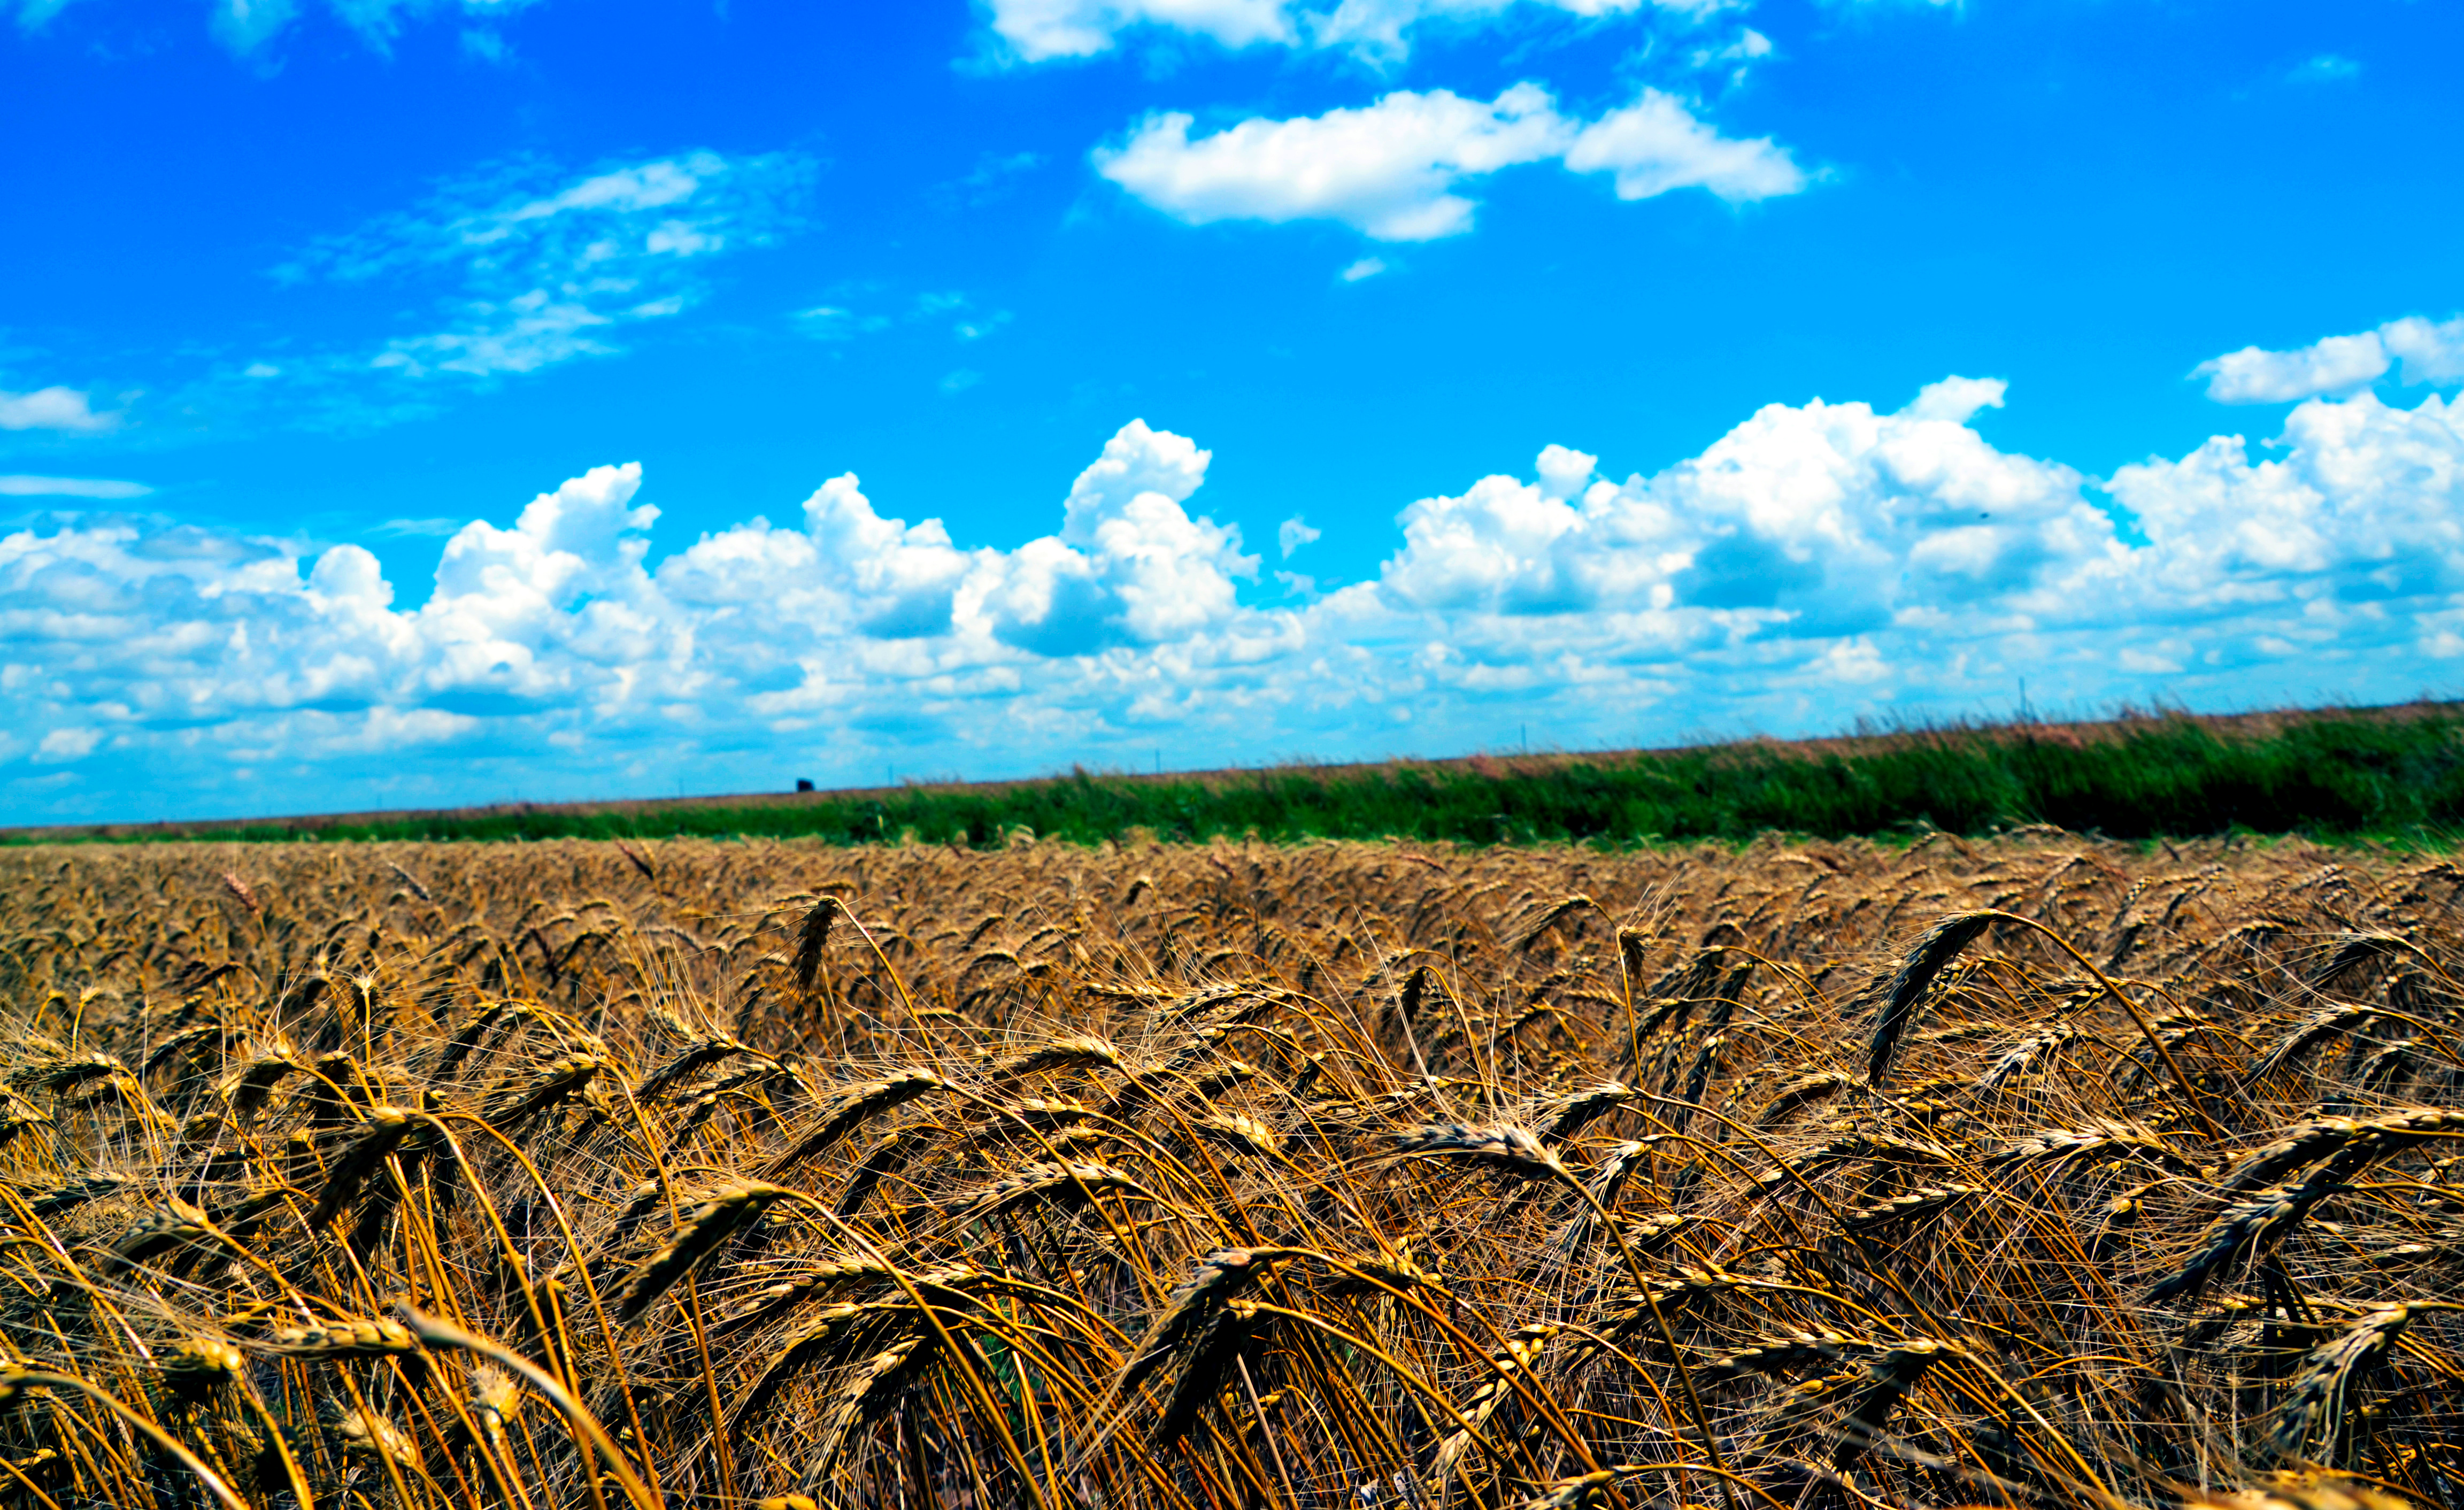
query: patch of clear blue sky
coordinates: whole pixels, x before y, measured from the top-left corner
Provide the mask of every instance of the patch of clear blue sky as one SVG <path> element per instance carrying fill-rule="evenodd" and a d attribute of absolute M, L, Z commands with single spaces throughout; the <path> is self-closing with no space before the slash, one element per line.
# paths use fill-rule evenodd
<path fill-rule="evenodd" d="M 0 27 L 0 387 L 142 391 L 131 427 L 96 438 L 0 432 L 0 471 L 139 478 L 176 517 L 369 544 L 409 604 L 425 598 L 436 541 L 369 533 L 385 520 L 495 518 L 594 463 L 644 461 L 660 555 L 758 512 L 783 522 L 822 479 L 852 469 L 885 514 L 944 517 L 959 544 L 1009 544 L 1055 529 L 1067 481 L 1131 416 L 1193 436 L 1218 458 L 1194 509 L 1238 524 L 1271 562 L 1276 521 L 1300 513 L 1326 532 L 1295 563 L 1330 584 L 1374 573 L 1403 504 L 1501 471 L 1526 474 L 1544 442 L 1596 451 L 1613 477 L 1689 456 L 1763 404 L 1820 397 L 1895 406 L 1947 373 L 2011 379 L 2010 406 L 1979 421 L 1993 443 L 2098 472 L 2223 431 L 2269 434 L 2280 409 L 2220 410 L 2186 376 L 2204 358 L 2457 309 L 2464 8 L 2423 0 L 1969 0 L 1966 6 L 1762 4 L 1732 14 L 1777 44 L 1741 87 L 1706 87 L 1705 114 L 1730 136 L 1771 135 L 1826 178 L 1803 193 L 1736 209 L 1696 191 L 1619 204 L 1603 179 L 1533 166 L 1477 183 L 1478 229 L 1438 243 L 1380 247 L 1333 223 L 1177 225 L 1095 176 L 1088 153 L 1149 110 L 1189 109 L 1204 123 L 1362 104 L 1397 86 L 1480 96 L 1531 78 L 1588 115 L 1672 78 L 1686 32 L 1644 18 L 1586 25 L 1530 12 L 1489 31 L 1422 32 L 1407 64 L 1381 75 L 1342 56 L 1144 37 L 1107 58 L 1004 70 L 976 67 L 983 18 L 962 4 L 542 0 L 498 25 L 502 61 L 473 52 L 451 12 L 409 21 L 383 52 L 318 8 L 251 58 L 211 40 L 200 3 L 77 0 L 39 28 Z M 367 387 L 355 376 L 240 406 L 209 380 L 249 361 L 368 352 L 435 324 L 433 281 L 282 282 L 273 272 L 312 243 L 417 204 L 436 186 L 528 153 L 566 172 L 693 149 L 806 153 L 819 164 L 797 223 L 765 248 L 709 260 L 706 296 L 685 316 L 625 328 L 624 353 L 473 383 Z M 820 305 L 881 327 L 820 341 L 793 317 Z M 1337 273 L 1374 252 L 1391 271 L 1353 284 Z"/>

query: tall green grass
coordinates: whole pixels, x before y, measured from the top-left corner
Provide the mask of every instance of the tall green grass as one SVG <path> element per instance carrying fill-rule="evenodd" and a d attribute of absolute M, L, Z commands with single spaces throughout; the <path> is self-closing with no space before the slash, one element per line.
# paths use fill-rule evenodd
<path fill-rule="evenodd" d="M 1762 745 L 1518 763 L 1270 770 L 1182 779 L 1085 775 L 1001 787 L 930 788 L 760 805 L 671 805 L 631 810 L 520 810 L 314 825 L 319 838 L 394 841 L 777 836 L 861 844 L 899 839 L 995 846 L 1019 830 L 1088 843 L 1141 831 L 1171 841 L 1250 835 L 1271 841 L 1391 836 L 1472 843 L 1742 841 L 1771 829 L 1833 838 L 1944 830 L 1969 836 L 2035 821 L 2128 840 L 2233 832 L 2431 841 L 2464 827 L 2464 716 L 2441 711 L 2400 719 L 2332 713 L 2310 716 L 2258 735 L 2229 734 L 2189 719 L 2136 722 L 2044 736 L 2025 727 L 1923 733 L 1859 743 L 1828 753 Z M 213 839 L 299 839 L 308 823 L 218 827 Z"/>

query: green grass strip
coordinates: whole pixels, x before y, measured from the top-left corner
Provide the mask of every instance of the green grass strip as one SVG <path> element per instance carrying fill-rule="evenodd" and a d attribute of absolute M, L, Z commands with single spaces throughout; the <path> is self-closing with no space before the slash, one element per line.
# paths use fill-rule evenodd
<path fill-rule="evenodd" d="M 2464 717 L 2443 709 L 2398 718 L 2332 713 L 2308 715 L 2245 735 L 2185 718 L 2033 733 L 2025 727 L 1929 733 L 1817 748 L 1756 745 L 1526 762 L 1282 769 L 1185 778 L 1076 775 L 1039 782 L 818 797 L 791 802 L 582 809 L 531 808 L 350 821 L 199 826 L 192 837 L 218 840 L 477 841 L 763 836 L 862 844 L 900 839 L 991 847 L 1022 828 L 1037 836 L 1089 843 L 1140 832 L 1175 842 L 1250 835 L 1276 842 L 1395 837 L 1476 843 L 1744 841 L 1771 830 L 1832 838 L 1905 835 L 1935 828 L 1969 836 L 2034 821 L 2136 841 L 2236 832 L 2436 844 L 2464 830 Z"/>

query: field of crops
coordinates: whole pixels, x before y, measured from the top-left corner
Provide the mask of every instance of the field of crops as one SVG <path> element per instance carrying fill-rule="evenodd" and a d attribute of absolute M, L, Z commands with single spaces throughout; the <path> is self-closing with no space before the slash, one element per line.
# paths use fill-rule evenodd
<path fill-rule="evenodd" d="M 2464 997 L 2453 864 L 2299 843 L 2123 846 L 2040 830 L 1997 840 L 1597 852 L 1380 844 L 831 848 L 793 843 L 41 847 L 0 850 L 0 1498 L 40 1507 L 927 1506 L 1231 1510 L 1936 1505 L 2464 1505 Z"/>

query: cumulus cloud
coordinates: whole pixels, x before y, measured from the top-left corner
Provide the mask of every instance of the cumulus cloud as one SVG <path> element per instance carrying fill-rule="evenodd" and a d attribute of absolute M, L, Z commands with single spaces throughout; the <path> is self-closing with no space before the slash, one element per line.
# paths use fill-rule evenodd
<path fill-rule="evenodd" d="M 2431 397 L 2411 410 L 2392 407 L 2366 392 L 2341 403 L 2314 400 L 2298 406 L 2284 423 L 2277 458 L 2254 463 L 2243 437 L 2215 437 L 2178 462 L 2160 459 L 2120 469 L 2108 485 L 2156 542 L 2136 580 L 2147 612 L 2171 617 L 2297 607 L 2274 632 L 2306 642 L 2342 639 L 2360 624 L 2391 642 L 2405 638 L 2394 606 L 2452 622 L 2464 579 L 2464 405 Z"/>
<path fill-rule="evenodd" d="M 2464 381 L 2464 316 L 2436 324 L 2419 317 L 2408 317 L 2359 334 L 2330 337 L 2292 351 L 2274 351 L 2252 346 L 2202 362 L 2191 375 L 2208 378 L 2208 397 L 2227 404 L 2265 404 L 2290 402 L 2321 395 L 2348 393 L 2365 387 L 2400 366 L 2401 383 L 2445 384 Z"/>
<path fill-rule="evenodd" d="M 1187 439 L 1134 421 L 1114 436 L 1100 458 L 1079 475 L 1066 500 L 1060 535 L 1032 542 L 1007 557 L 989 556 L 968 606 L 997 640 L 1045 654 L 1079 653 L 1111 645 L 1154 645 L 1180 640 L 1227 624 L 1237 610 L 1235 577 L 1255 577 L 1258 558 L 1241 555 L 1239 530 L 1189 515 L 1181 506 L 1201 484 L 1212 455 Z"/>
<path fill-rule="evenodd" d="M 1993 451 L 1966 423 L 1977 407 L 2000 401 L 2000 383 L 1949 378 L 1894 414 L 1860 404 L 1770 405 L 1700 455 L 1655 477 L 1592 481 L 1595 458 L 1553 445 L 1538 458 L 1536 483 L 1493 475 L 1459 496 L 1423 499 L 1403 511 L 1404 548 L 1385 563 L 1378 589 L 1395 606 L 1509 616 L 1614 613 L 1659 616 L 1664 633 L 1694 634 L 1750 623 L 1786 635 L 1867 633 L 1890 627 L 1903 608 L 1950 609 L 1981 600 L 2010 604 L 2042 586 L 2047 570 L 2084 559 L 2112 536 L 2111 522 L 2081 495 L 2079 475 L 2062 467 Z"/>
<path fill-rule="evenodd" d="M 787 528 L 759 518 L 705 536 L 651 565 L 650 534 L 659 517 L 637 463 L 597 467 L 533 499 L 507 524 L 470 519 L 444 540 L 425 603 L 404 606 L 369 551 L 345 543 L 304 557 L 295 545 L 126 516 L 73 516 L 0 538 L 0 686 L 50 711 L 39 724 L 0 733 L 0 785 L 9 760 L 62 764 L 121 751 L 131 761 L 214 747 L 226 763 L 245 756 L 332 764 L 429 752 L 447 768 L 458 754 L 512 742 L 537 755 L 582 744 L 670 739 L 697 728 L 777 729 L 884 704 L 883 688 L 964 700 L 1013 691 L 1040 666 L 1084 662 L 1116 688 L 1159 680 L 1158 661 L 1184 667 L 1274 643 L 1289 629 L 1239 604 L 1236 585 L 1258 571 L 1235 529 L 1186 510 L 1212 458 L 1188 439 L 1134 421 L 1116 433 L 1059 501 L 1056 532 L 1010 550 L 957 547 L 940 522 L 883 516 L 851 473 L 825 482 Z"/>
<path fill-rule="evenodd" d="M 1409 53 L 1409 33 L 1431 24 L 1495 25 L 1514 15 L 1605 18 L 1660 11 L 1694 19 L 1727 8 L 1738 0 L 1341 0 L 1327 11 L 1308 0 L 990 0 L 991 28 L 1015 60 L 1029 63 L 1090 57 L 1115 50 L 1124 36 L 1142 32 L 1184 34 L 1236 49 L 1260 44 L 1312 48 L 1343 48 L 1378 62 L 1398 62 Z"/>
<path fill-rule="evenodd" d="M 2003 401 L 2000 382 L 1950 378 L 1893 413 L 1854 403 L 1768 406 L 1701 454 L 1654 476 L 1577 484 L 1591 458 L 1543 455 L 1533 483 L 1500 475 L 1404 511 L 1405 542 L 1365 594 L 1447 627 L 1428 664 L 1461 691 L 1616 682 L 1620 664 L 1676 663 L 1719 702 L 1738 700 L 1737 687 L 1705 688 L 1716 669 L 1746 678 L 1746 700 L 1785 706 L 1793 689 L 1852 682 L 1872 693 L 1804 696 L 1841 712 L 1894 689 L 1930 700 L 2005 693 L 2015 676 L 2097 698 L 2231 688 L 2242 701 L 2412 695 L 2411 662 L 2434 654 L 2464 612 L 2464 413 L 2434 396 L 2407 411 L 2368 396 L 2303 404 L 2288 420 L 2276 459 L 2254 463 L 2241 437 L 2218 437 L 2182 459 L 2150 458 L 2103 482 L 2145 543 L 2132 544 L 2067 466 L 1994 449 L 1969 424 L 1978 408 Z"/>
<path fill-rule="evenodd" d="M 0 391 L 0 430 L 45 429 L 88 433 L 115 429 L 123 417 L 116 412 L 95 412 L 87 392 L 55 385 L 27 392 Z"/>
<path fill-rule="evenodd" d="M 722 253 L 768 244 L 794 227 L 814 167 L 795 152 L 741 157 L 699 151 L 609 165 L 575 177 L 535 157 L 519 159 L 441 186 L 417 207 L 312 243 L 276 273 L 285 279 L 356 283 L 382 280 L 434 289 L 431 328 L 388 339 L 372 356 L 310 364 L 319 374 L 354 364 L 412 379 L 455 375 L 477 378 L 527 372 L 573 359 L 617 352 L 623 327 L 679 315 L 709 293 L 708 261 Z"/>
<path fill-rule="evenodd" d="M 2399 697 L 2464 651 L 2464 406 L 2433 393 L 2406 408 L 2368 393 L 2302 402 L 2263 449 L 2234 435 L 2092 480 L 2060 462 L 1996 449 L 1973 421 L 2009 396 L 1998 379 L 1949 377 L 1893 405 L 1818 400 L 1765 405 L 1690 458 L 1620 477 L 1596 453 L 1551 444 L 1529 466 L 1401 506 L 1397 542 L 1371 576 L 1329 590 L 1287 571 L 1265 585 L 1237 528 L 1197 508 L 1214 457 L 1190 438 L 1133 421 L 1052 501 L 1051 533 L 1008 549 L 956 540 L 942 522 L 886 514 L 851 473 L 826 480 L 781 525 L 761 517 L 655 551 L 661 520 L 639 466 L 598 466 L 534 498 L 506 523 L 466 519 L 443 541 L 424 602 L 405 602 L 373 556 L 122 515 L 50 517 L 0 538 L 0 682 L 14 714 L 0 733 L 0 793 L 11 817 L 116 812 L 170 790 L 195 808 L 291 809 L 528 795 L 670 789 L 681 764 L 704 783 L 767 784 L 783 772 L 855 777 L 888 745 L 914 763 L 994 775 L 1147 750 L 1163 737 L 1220 760 L 1476 747 L 1505 700 L 1546 739 L 1572 746 L 1635 743 L 1707 727 L 1832 728 L 1861 712 L 2004 707 L 2023 675 L 2038 703 L 2170 696 L 2218 702 Z M 1287 556 L 1315 535 L 1297 515 L 1276 532 Z"/>
<path fill-rule="evenodd" d="M 1795 192 L 1805 180 L 1786 151 L 1766 139 L 1739 141 L 1723 137 L 1673 96 L 1646 87 L 1632 103 L 1587 123 L 1560 115 L 1548 90 L 1523 81 L 1485 102 L 1441 90 L 1391 92 L 1371 105 L 1277 120 L 1256 117 L 1193 140 L 1194 118 L 1179 112 L 1148 117 L 1123 142 L 1095 151 L 1096 170 L 1143 201 L 1182 221 L 1332 219 L 1387 241 L 1425 241 L 1469 230 L 1476 205 L 1461 191 L 1473 181 L 1508 167 L 1555 160 L 1575 172 L 1611 172 L 1619 198 L 1639 199 L 1685 187 L 1702 187 L 1733 203 Z"/>

